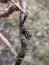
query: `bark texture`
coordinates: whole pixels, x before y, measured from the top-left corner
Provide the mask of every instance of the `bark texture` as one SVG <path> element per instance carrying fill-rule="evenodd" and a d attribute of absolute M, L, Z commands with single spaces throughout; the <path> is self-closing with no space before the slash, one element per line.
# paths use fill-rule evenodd
<path fill-rule="evenodd" d="M 22 33 L 23 28 L 25 27 L 24 24 L 25 21 L 27 16 L 21 12 L 20 11 L 20 15 L 19 26 L 19 35 L 21 46 L 22 46 L 21 49 L 16 58 L 16 61 L 14 65 L 20 65 L 26 54 L 27 50 L 27 43 L 28 39 L 25 38 L 25 34 Z M 20 0 L 20 5 L 25 12 L 26 10 L 28 0 Z"/>
<path fill-rule="evenodd" d="M 27 4 L 28 0 L 19 0 L 20 4 L 19 6 L 17 2 L 16 4 L 14 0 L 10 0 L 12 4 L 13 5 L 10 5 L 8 9 L 2 12 L 0 12 L 0 18 L 3 17 L 7 17 L 8 16 L 15 11 L 18 10 L 20 11 L 20 15 L 19 24 L 19 37 L 21 45 L 21 47 L 20 51 L 17 56 L 16 59 L 16 61 L 14 65 L 20 65 L 26 54 L 27 50 L 27 45 L 30 38 L 32 36 L 30 32 L 24 25 L 25 22 L 28 14 L 28 12 L 26 12 Z"/>

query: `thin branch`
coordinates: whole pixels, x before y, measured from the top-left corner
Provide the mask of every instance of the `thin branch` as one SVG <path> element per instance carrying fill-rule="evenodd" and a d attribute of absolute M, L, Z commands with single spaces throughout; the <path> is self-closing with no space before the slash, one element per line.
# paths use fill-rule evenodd
<path fill-rule="evenodd" d="M 12 52 L 13 52 L 16 57 L 17 55 L 17 54 L 9 42 L 0 32 L 0 38 L 4 43 L 7 47 L 9 47 Z"/>
<path fill-rule="evenodd" d="M 14 6 L 16 5 L 12 5 L 10 6 L 3 11 L 0 12 L 0 18 L 5 17 L 7 17 L 15 11 L 18 9 Z"/>
<path fill-rule="evenodd" d="M 21 11 L 20 13 L 20 17 L 19 28 L 19 32 L 20 42 L 22 46 L 19 53 L 18 54 L 16 58 L 16 61 L 14 65 L 20 65 L 22 61 L 26 54 L 27 48 L 27 40 L 22 33 L 22 30 L 24 26 L 24 23 L 26 19 L 25 13 L 24 15 Z M 27 0 L 20 0 L 20 5 L 25 12 L 26 10 L 27 4 Z"/>
<path fill-rule="evenodd" d="M 19 10 L 27 16 L 29 15 L 22 9 L 20 5 L 19 6 L 17 2 L 16 4 L 14 0 L 10 0 Z"/>
<path fill-rule="evenodd" d="M 15 11 L 17 10 L 18 11 L 19 10 L 27 16 L 28 15 L 21 7 L 17 2 L 16 4 L 13 0 L 9 0 L 14 4 L 8 7 L 8 8 L 3 11 L 0 12 L 0 18 L 5 17 L 7 17 Z"/>

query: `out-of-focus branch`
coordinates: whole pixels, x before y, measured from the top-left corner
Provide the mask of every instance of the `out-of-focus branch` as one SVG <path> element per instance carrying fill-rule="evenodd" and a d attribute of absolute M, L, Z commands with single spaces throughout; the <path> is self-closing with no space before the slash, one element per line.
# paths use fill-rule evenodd
<path fill-rule="evenodd" d="M 3 11 L 0 12 L 0 18 L 5 17 L 7 17 L 15 11 L 19 10 L 20 11 L 26 15 L 27 17 L 28 13 L 25 12 L 18 3 L 14 3 L 16 2 L 12 0 L 9 1 L 14 5 L 9 6 L 8 8 Z"/>
<path fill-rule="evenodd" d="M 18 54 L 16 58 L 16 61 L 14 65 L 20 65 L 26 54 L 27 48 L 27 38 L 26 40 L 25 35 L 22 34 L 25 33 L 22 29 L 24 28 L 24 23 L 26 19 L 27 16 L 23 13 L 22 14 L 22 10 L 20 13 L 20 17 L 19 26 L 19 35 L 21 46 L 22 46 L 19 53 Z M 28 0 L 20 0 L 20 5 L 23 10 L 26 11 L 27 3 Z M 23 31 L 23 32 L 22 33 L 22 31 Z"/>
<path fill-rule="evenodd" d="M 28 14 L 22 9 L 20 5 L 19 6 L 17 2 L 16 4 L 14 0 L 10 0 L 19 10 L 27 16 Z M 24 4 L 24 6 L 25 6 L 25 5 Z"/>
<path fill-rule="evenodd" d="M 7 17 L 15 11 L 18 9 L 14 6 L 16 5 L 12 5 L 10 6 L 3 11 L 0 12 L 0 18 L 5 17 Z"/>
<path fill-rule="evenodd" d="M 13 48 L 8 40 L 0 33 L 0 38 L 4 43 L 8 48 L 9 46 L 9 49 L 13 52 L 16 57 L 17 55 L 17 54 Z"/>

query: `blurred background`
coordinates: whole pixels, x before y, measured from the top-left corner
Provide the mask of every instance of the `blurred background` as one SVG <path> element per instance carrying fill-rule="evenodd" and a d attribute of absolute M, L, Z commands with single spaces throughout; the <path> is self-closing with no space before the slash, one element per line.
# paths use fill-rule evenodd
<path fill-rule="evenodd" d="M 29 43 L 28 44 L 28 50 L 26 55 L 24 59 L 23 60 L 22 64 L 20 65 L 49 65 L 49 0 L 29 0 L 28 4 L 28 8 L 27 9 L 30 13 L 30 15 L 28 16 L 26 21 L 25 24 L 26 27 L 31 30 L 32 34 L 32 36 Z M 21 12 L 14 12 L 14 13 L 9 16 L 10 17 L 2 18 L 0 20 L 0 31 L 9 41 L 15 50 L 17 54 L 19 52 L 21 47 L 19 39 L 19 13 Z M 8 50 L 10 49 L 0 40 L 0 65 L 12 65 L 16 58 L 16 56 L 10 51 L 12 50 Z M 4 10 L 6 6 L 5 4 L 0 4 L 0 10 Z"/>

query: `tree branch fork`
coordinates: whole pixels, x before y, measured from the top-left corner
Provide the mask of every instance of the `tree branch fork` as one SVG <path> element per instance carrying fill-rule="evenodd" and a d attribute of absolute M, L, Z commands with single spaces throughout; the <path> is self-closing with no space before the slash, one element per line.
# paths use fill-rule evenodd
<path fill-rule="evenodd" d="M 19 0 L 18 1 L 18 2 L 13 1 L 15 0 L 10 0 L 9 3 L 13 3 L 7 7 L 9 8 L 5 8 L 5 10 L 0 12 L 0 18 L 5 17 L 7 17 L 15 11 L 20 11 L 27 16 L 28 16 L 28 11 L 24 11 L 21 7 L 19 3 Z M 1 2 L 1 1 L 0 0 L 0 2 Z M 7 3 L 8 5 L 8 2 Z"/>
<path fill-rule="evenodd" d="M 25 21 L 27 16 L 28 16 L 28 12 L 27 11 L 25 12 L 21 7 L 19 3 L 18 5 L 18 1 L 16 4 L 14 0 L 10 0 L 10 3 L 12 3 L 8 8 L 3 11 L 0 12 L 0 18 L 7 17 L 15 11 L 21 11 L 25 16 L 23 22 Z M 13 52 L 16 57 L 17 55 L 17 54 L 13 48 L 8 40 L 0 33 L 0 38 L 4 43 L 8 48 L 9 46 L 9 49 Z M 1 4 L 2 2 L 1 1 L 3 0 L 0 0 Z M 8 2 L 7 4 L 9 4 Z M 5 1 L 6 1 L 7 0 L 5 0 Z"/>
<path fill-rule="evenodd" d="M 27 28 L 26 30 L 26 26 L 25 28 L 24 24 L 29 13 L 26 11 L 27 4 L 28 0 L 19 0 L 20 4 L 16 3 L 15 2 L 14 0 L 10 0 L 11 4 L 12 3 L 11 7 L 10 5 L 7 11 L 0 12 L 0 18 L 5 17 L 7 17 L 15 11 L 18 10 L 16 11 L 20 11 L 20 15 L 19 26 L 19 35 L 21 46 L 22 46 L 19 53 L 17 55 L 16 53 L 6 38 L 0 33 L 0 38 L 12 51 L 17 57 L 16 56 L 16 61 L 14 65 L 20 65 L 22 61 L 22 58 L 23 60 L 26 54 L 27 48 L 27 40 L 28 42 L 31 36 L 30 30 L 29 32 Z"/>

